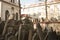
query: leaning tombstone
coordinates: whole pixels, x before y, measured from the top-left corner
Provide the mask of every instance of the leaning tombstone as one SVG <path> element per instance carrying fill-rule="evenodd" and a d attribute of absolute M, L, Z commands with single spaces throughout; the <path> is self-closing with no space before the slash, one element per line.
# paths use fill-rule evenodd
<path fill-rule="evenodd" d="M 26 18 L 22 20 L 23 24 L 22 25 L 20 25 L 20 27 L 19 27 L 19 34 L 20 36 L 17 37 L 20 38 L 20 40 L 30 40 L 31 36 L 30 33 L 32 33 L 32 29 L 34 28 L 32 26 L 33 25 L 32 22 L 28 18 Z M 29 30 L 31 30 L 29 33 Z M 18 40 L 19 40 L 19 39 Z"/>

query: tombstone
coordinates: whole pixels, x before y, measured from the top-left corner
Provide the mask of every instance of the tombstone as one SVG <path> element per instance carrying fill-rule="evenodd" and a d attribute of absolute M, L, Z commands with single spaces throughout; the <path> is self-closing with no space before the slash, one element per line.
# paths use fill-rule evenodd
<path fill-rule="evenodd" d="M 20 35 L 19 38 L 20 36 L 20 40 L 30 40 L 31 36 L 30 33 L 32 32 L 33 26 L 31 25 L 33 25 L 31 20 L 28 19 L 30 18 L 26 18 L 22 20 L 23 24 L 20 26 L 22 27 L 20 33 L 22 33 L 18 35 Z"/>

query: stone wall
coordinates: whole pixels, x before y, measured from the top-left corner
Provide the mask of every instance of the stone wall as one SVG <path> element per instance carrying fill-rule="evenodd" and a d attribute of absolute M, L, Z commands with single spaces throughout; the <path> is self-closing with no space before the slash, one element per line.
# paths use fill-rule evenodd
<path fill-rule="evenodd" d="M 1 16 L 1 0 L 0 2 L 0 18 Z"/>
<path fill-rule="evenodd" d="M 10 15 L 14 13 L 16 15 L 17 12 L 19 15 L 19 7 L 12 5 L 11 5 L 7 3 L 2 2 L 2 7 L 1 5 L 2 9 L 1 17 L 4 22 L 5 18 L 5 14 L 6 10 L 8 10 Z M 14 11 L 12 11 L 12 6 L 14 9 Z"/>
<path fill-rule="evenodd" d="M 13 2 L 11 2 L 11 0 L 3 0 L 7 2 L 12 3 L 18 5 L 18 1 L 17 0 L 14 0 L 14 3 Z M 13 0 L 12 1 L 13 1 Z"/>

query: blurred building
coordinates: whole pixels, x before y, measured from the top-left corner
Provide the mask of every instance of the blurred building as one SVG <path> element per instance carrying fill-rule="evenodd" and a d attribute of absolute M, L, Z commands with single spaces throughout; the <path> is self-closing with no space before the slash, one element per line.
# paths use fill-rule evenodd
<path fill-rule="evenodd" d="M 14 15 L 14 19 L 17 20 L 19 20 L 19 9 L 18 0 L 0 0 L 0 16 L 2 20 L 3 21 L 8 20 L 6 19 L 10 16 L 8 15 Z"/>
<path fill-rule="evenodd" d="M 45 1 L 41 1 L 43 2 L 39 2 L 35 4 L 32 4 L 29 6 L 21 9 L 25 10 L 23 12 L 28 14 L 35 18 L 42 18 L 42 16 L 45 20 L 46 16 L 46 12 L 45 5 Z M 47 0 L 47 11 L 48 19 L 51 19 L 53 17 L 58 19 L 59 17 L 60 19 L 60 0 Z M 37 15 L 34 15 L 35 14 Z"/>
<path fill-rule="evenodd" d="M 57 2 L 60 1 L 60 0 L 53 0 Z"/>

